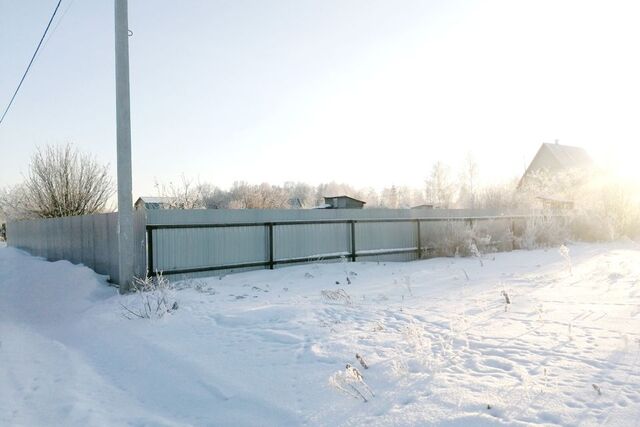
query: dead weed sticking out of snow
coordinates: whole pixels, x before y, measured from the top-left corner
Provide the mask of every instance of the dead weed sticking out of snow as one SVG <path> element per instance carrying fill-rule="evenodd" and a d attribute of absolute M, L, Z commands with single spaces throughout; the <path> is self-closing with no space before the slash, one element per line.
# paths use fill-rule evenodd
<path fill-rule="evenodd" d="M 339 371 L 330 376 L 329 380 L 329 384 L 338 390 L 354 398 L 363 400 L 363 402 L 368 402 L 369 399 L 375 397 L 375 395 L 364 379 L 364 378 L 358 369 L 349 364 L 346 364 L 345 370 Z"/>
<path fill-rule="evenodd" d="M 174 290 L 169 281 L 160 274 L 157 277 L 135 278 L 132 284 L 133 295 L 124 296 L 126 303 L 120 303 L 123 310 L 122 314 L 125 318 L 130 319 L 138 318 L 143 319 L 159 319 L 172 312 L 178 309 L 178 304 L 175 299 Z"/>
<path fill-rule="evenodd" d="M 351 298 L 344 289 L 339 289 L 335 290 L 321 290 L 321 296 L 324 302 L 327 303 L 339 304 L 350 305 L 351 303 Z"/>

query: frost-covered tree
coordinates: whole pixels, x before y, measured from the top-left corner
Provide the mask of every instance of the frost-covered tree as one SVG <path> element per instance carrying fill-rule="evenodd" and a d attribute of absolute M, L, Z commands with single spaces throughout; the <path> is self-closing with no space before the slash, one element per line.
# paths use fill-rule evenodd
<path fill-rule="evenodd" d="M 201 195 L 204 206 L 207 209 L 228 209 L 231 201 L 230 193 L 229 192 L 211 184 L 206 183 L 198 185 L 198 191 Z"/>
<path fill-rule="evenodd" d="M 382 207 L 380 197 L 377 191 L 371 187 L 367 187 L 369 188 L 364 188 L 358 191 L 359 196 L 362 200 L 366 202 L 365 207 L 372 208 L 378 208 Z"/>
<path fill-rule="evenodd" d="M 513 209 L 517 207 L 516 192 L 516 187 L 517 181 L 513 180 L 508 182 L 489 185 L 478 189 L 475 203 L 475 207 L 481 209 Z"/>
<path fill-rule="evenodd" d="M 35 218 L 36 216 L 27 209 L 27 203 L 25 197 L 26 191 L 23 185 L 18 185 L 1 189 L 0 190 L 0 222 L 4 222 L 8 220 L 18 219 Z"/>
<path fill-rule="evenodd" d="M 114 187 L 106 165 L 100 165 L 91 155 L 84 154 L 68 143 L 64 146 L 48 146 L 38 149 L 32 157 L 24 183 L 2 192 L 0 203 L 0 208 L 7 218 L 19 218 L 40 217 L 47 218 L 91 214 L 105 211 L 110 199 L 114 192 Z"/>
<path fill-rule="evenodd" d="M 381 199 L 382 205 L 387 208 L 394 209 L 398 209 L 398 191 L 397 186 L 393 185 L 390 187 L 384 188 L 382 192 Z"/>
<path fill-rule="evenodd" d="M 285 182 L 284 187 L 284 191 L 287 195 L 289 199 L 288 202 L 290 208 L 309 208 L 315 206 L 315 188 L 309 184 L 297 182 Z"/>
<path fill-rule="evenodd" d="M 425 193 L 427 201 L 441 208 L 450 208 L 455 194 L 455 188 L 451 181 L 450 174 L 450 169 L 447 165 L 440 161 L 437 161 L 433 166 L 430 174 L 425 183 Z"/>
<path fill-rule="evenodd" d="M 231 201 L 229 207 L 233 209 L 283 209 L 289 207 L 289 197 L 285 190 L 281 187 L 264 183 L 257 185 L 252 185 L 243 181 L 236 181 L 232 186 L 230 191 L 231 197 Z"/>
<path fill-rule="evenodd" d="M 179 183 L 170 182 L 168 185 L 162 184 L 156 181 L 155 186 L 158 194 L 166 199 L 166 205 L 171 209 L 200 209 L 205 207 L 205 205 L 200 186 L 196 184 L 191 180 L 182 175 Z"/>
<path fill-rule="evenodd" d="M 457 205 L 464 208 L 475 209 L 478 195 L 478 186 L 479 168 L 473 156 L 469 153 L 465 158 L 465 162 L 459 176 L 460 186 Z"/>

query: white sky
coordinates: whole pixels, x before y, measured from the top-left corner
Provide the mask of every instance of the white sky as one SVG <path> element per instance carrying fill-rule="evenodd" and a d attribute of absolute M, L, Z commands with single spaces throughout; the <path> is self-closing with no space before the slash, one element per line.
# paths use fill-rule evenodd
<path fill-rule="evenodd" d="M 130 0 L 132 112 L 134 171 L 134 196 L 153 193 L 153 182 L 176 180 L 181 174 L 224 187 L 236 180 L 278 183 L 289 180 L 316 183 L 334 180 L 360 186 L 421 185 L 433 162 L 441 159 L 456 168 L 467 153 L 474 154 L 485 182 L 519 176 L 542 142 L 554 142 L 585 147 L 594 158 L 638 178 L 640 95 L 640 2 L 490 1 L 376 1 L 372 0 L 200 1 Z M 115 177 L 115 137 L 112 2 L 65 1 L 61 11 L 69 9 L 37 60 L 15 104 L 0 129 L 0 186 L 18 183 L 37 144 L 72 142 L 112 165 Z M 56 1 L 28 0 L 0 4 L 0 104 L 6 105 L 39 38 Z"/>

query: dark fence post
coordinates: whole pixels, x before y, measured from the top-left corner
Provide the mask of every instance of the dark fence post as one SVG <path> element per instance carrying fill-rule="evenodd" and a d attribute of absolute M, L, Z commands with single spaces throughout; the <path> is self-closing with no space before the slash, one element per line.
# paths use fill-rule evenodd
<path fill-rule="evenodd" d="M 150 225 L 146 227 L 147 235 L 147 257 L 148 255 L 147 264 L 147 276 L 150 277 L 154 275 L 153 256 L 153 229 Z"/>
<path fill-rule="evenodd" d="M 515 243 L 516 239 L 515 232 L 515 219 L 512 218 L 510 222 L 510 226 L 511 242 L 511 250 L 514 250 L 516 246 Z"/>
<path fill-rule="evenodd" d="M 354 262 L 356 261 L 356 248 L 355 227 L 355 222 L 356 221 L 353 220 L 349 221 L 350 227 L 351 247 L 351 253 L 350 258 L 351 256 L 351 261 Z"/>
<path fill-rule="evenodd" d="M 273 227 L 273 223 L 268 223 L 267 226 L 268 226 L 269 242 L 269 269 L 273 270 L 274 268 L 274 246 Z"/>
<path fill-rule="evenodd" d="M 416 220 L 417 230 L 417 253 L 418 259 L 422 259 L 421 237 L 421 227 L 420 220 L 418 219 Z"/>

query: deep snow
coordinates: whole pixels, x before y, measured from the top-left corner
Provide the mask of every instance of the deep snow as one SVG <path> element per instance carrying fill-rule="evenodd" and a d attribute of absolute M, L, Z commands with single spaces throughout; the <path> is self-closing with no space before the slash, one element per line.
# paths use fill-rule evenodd
<path fill-rule="evenodd" d="M 63 261 L 47 262 L 11 248 L 0 247 L 0 425 L 168 425 L 441 425 L 446 426 L 543 425 L 594 425 L 631 426 L 640 424 L 640 249 L 632 242 L 570 246 L 569 260 L 557 249 L 484 255 L 482 267 L 478 259 L 436 259 L 406 263 L 341 263 L 308 265 L 179 283 L 172 295 L 180 308 L 160 319 L 126 319 L 121 304 L 135 309 L 138 296 L 121 297 L 104 279 L 87 268 Z M 346 363 L 356 367 L 374 396 L 369 395 L 363 382 L 344 383 Z M 370 369 L 364 369 L 354 355 L 360 354 Z M 344 392 L 330 383 L 331 377 L 343 386 Z"/>

